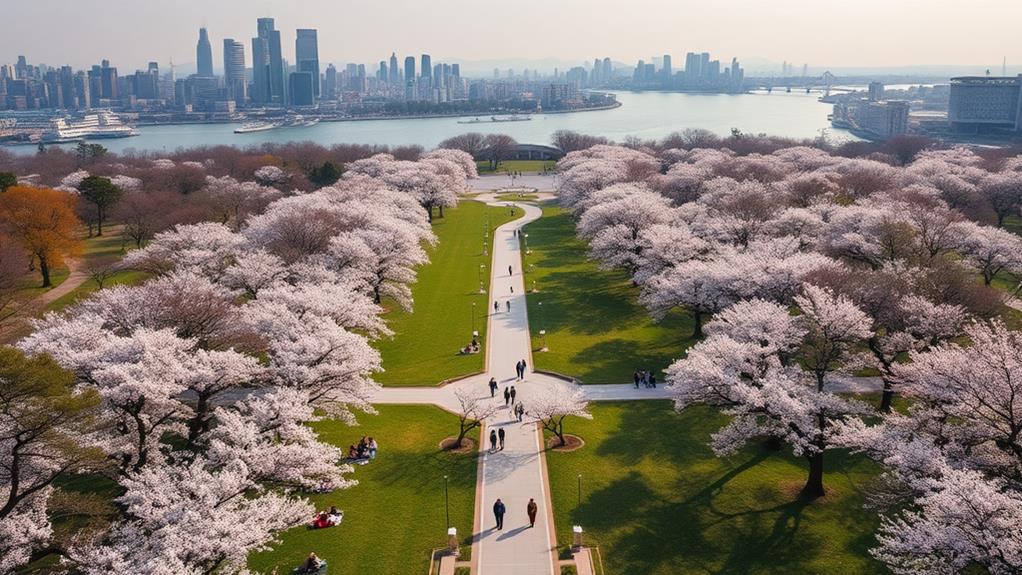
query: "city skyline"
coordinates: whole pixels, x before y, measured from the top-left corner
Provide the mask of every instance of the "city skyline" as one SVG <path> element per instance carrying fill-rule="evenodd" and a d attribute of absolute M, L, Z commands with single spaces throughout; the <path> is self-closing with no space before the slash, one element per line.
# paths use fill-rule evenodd
<path fill-rule="evenodd" d="M 304 2 L 300 11 L 278 0 L 208 3 L 186 0 L 169 12 L 160 6 L 116 0 L 88 0 L 71 4 L 50 0 L 7 7 L 4 14 L 16 22 L 46 21 L 47 36 L 31 26 L 15 26 L 0 37 L 0 53 L 5 61 L 23 53 L 36 62 L 80 68 L 107 57 L 125 68 L 144 68 L 148 61 L 173 62 L 184 70 L 196 69 L 195 30 L 205 26 L 214 47 L 213 63 L 219 72 L 221 42 L 226 38 L 251 38 L 251 20 L 262 17 L 275 18 L 281 46 L 294 46 L 297 29 L 317 27 L 320 66 L 350 62 L 375 63 L 392 52 L 416 55 L 427 51 L 439 60 L 469 63 L 493 60 L 519 61 L 529 68 L 528 61 L 586 62 L 595 53 L 611 55 L 615 62 L 631 63 L 654 54 L 683 54 L 690 50 L 707 51 L 748 61 L 752 71 L 785 61 L 819 67 L 858 67 L 953 66 L 998 67 L 1004 57 L 1012 67 L 1022 62 L 1022 47 L 1016 42 L 1012 23 L 1022 17 L 1022 4 L 999 0 L 976 1 L 966 13 L 952 0 L 936 0 L 932 2 L 864 0 L 852 11 L 842 11 L 837 25 L 830 1 L 783 0 L 767 4 L 737 0 L 726 0 L 712 4 L 663 0 L 637 0 L 627 8 L 571 0 L 550 5 L 528 0 L 517 10 L 494 21 L 462 0 L 453 0 L 425 5 L 401 0 L 382 6 L 341 6 L 319 1 Z M 973 36 L 967 44 L 946 41 L 946 37 L 980 25 L 986 33 Z M 378 22 L 385 18 L 387 27 L 359 26 L 353 22 Z M 614 34 L 592 34 L 601 29 Z M 454 27 L 458 34 L 443 33 Z"/>

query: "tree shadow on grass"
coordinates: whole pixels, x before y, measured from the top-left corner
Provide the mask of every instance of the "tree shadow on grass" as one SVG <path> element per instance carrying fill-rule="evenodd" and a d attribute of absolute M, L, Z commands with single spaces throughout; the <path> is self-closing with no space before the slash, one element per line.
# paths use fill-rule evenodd
<path fill-rule="evenodd" d="M 582 507 L 572 513 L 572 521 L 608 535 L 599 542 L 605 546 L 605 558 L 611 571 L 633 574 L 691 572 L 720 573 L 743 573 L 753 569 L 790 573 L 804 572 L 806 564 L 818 556 L 821 541 L 801 531 L 803 512 L 811 502 L 800 498 L 779 504 L 749 509 L 729 514 L 716 510 L 718 498 L 725 497 L 725 487 L 730 481 L 760 464 L 768 455 L 758 454 L 730 469 L 690 497 L 680 501 L 666 500 L 649 486 L 643 476 L 634 472 L 591 494 Z"/>
<path fill-rule="evenodd" d="M 620 411 L 618 430 L 609 433 L 596 449 L 599 456 L 612 458 L 623 466 L 635 465 L 647 457 L 664 461 L 665 465 L 684 467 L 702 459 L 712 458 L 713 454 L 708 445 L 710 435 L 725 423 L 726 419 L 714 410 L 698 406 L 689 408 L 680 413 L 665 407 L 666 401 L 643 401 L 627 403 Z"/>

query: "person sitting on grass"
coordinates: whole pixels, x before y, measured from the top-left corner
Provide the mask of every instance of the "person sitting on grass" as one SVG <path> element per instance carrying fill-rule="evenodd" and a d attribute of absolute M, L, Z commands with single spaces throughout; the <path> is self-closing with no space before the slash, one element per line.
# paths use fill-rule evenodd
<path fill-rule="evenodd" d="M 325 563 L 317 557 L 315 553 L 310 553 L 308 557 L 305 561 L 302 566 L 295 570 L 295 573 L 310 574 L 317 573 L 321 570 Z"/>
<path fill-rule="evenodd" d="M 343 513 L 334 506 L 331 506 L 329 512 L 327 512 L 327 520 L 331 526 L 335 526 L 340 524 L 343 519 Z"/>
<path fill-rule="evenodd" d="M 374 460 L 376 456 L 378 449 L 378 445 L 376 441 L 373 437 L 369 437 L 368 446 L 368 456 L 370 460 Z"/>
<path fill-rule="evenodd" d="M 348 450 L 348 454 L 347 458 L 350 460 L 355 460 L 359 459 L 358 451 L 355 444 L 351 444 Z"/>

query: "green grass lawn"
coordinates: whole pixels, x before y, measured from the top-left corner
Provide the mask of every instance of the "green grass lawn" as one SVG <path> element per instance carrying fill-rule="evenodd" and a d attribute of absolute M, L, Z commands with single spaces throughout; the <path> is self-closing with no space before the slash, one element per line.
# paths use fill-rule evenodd
<path fill-rule="evenodd" d="M 716 458 L 708 446 L 709 436 L 727 422 L 725 417 L 707 407 L 693 407 L 677 415 L 666 401 L 649 402 L 600 403 L 591 408 L 594 420 L 568 420 L 565 431 L 585 438 L 585 446 L 572 453 L 547 452 L 547 457 L 559 547 L 570 545 L 572 524 L 582 524 L 588 545 L 598 545 L 608 573 L 672 575 L 686 573 L 881 573 L 884 569 L 867 554 L 878 522 L 875 514 L 863 509 L 863 490 L 879 469 L 866 458 L 838 453 L 827 455 L 825 482 L 829 495 L 811 503 L 796 496 L 805 481 L 808 465 L 790 455 L 790 450 L 773 451 L 754 445 L 729 458 Z M 578 506 L 578 474 L 582 474 L 582 505 Z"/>
<path fill-rule="evenodd" d="M 461 201 L 457 208 L 446 210 L 445 217 L 434 219 L 433 228 L 440 241 L 436 247 L 429 250 L 430 263 L 419 269 L 418 282 L 413 286 L 414 312 L 407 313 L 386 302 L 391 309 L 384 317 L 396 336 L 375 343 L 382 355 L 385 371 L 375 378 L 384 385 L 435 385 L 443 380 L 483 370 L 485 354 L 459 355 L 458 350 L 470 343 L 473 329 L 473 302 L 475 306 L 474 329 L 480 333 L 480 343 L 485 345 L 489 296 L 479 293 L 479 279 L 481 274 L 485 289 L 489 289 L 490 255 L 483 255 L 483 233 L 488 222 L 492 229 L 523 214 L 519 208 L 512 217 L 506 208 L 490 207 L 476 201 Z M 487 253 L 492 254 L 492 230 L 489 235 Z M 487 266 L 480 271 L 480 264 Z"/>
<path fill-rule="evenodd" d="M 539 292 L 528 294 L 528 308 L 534 351 L 542 347 L 541 330 L 545 330 L 548 352 L 536 352 L 533 357 L 536 367 L 575 377 L 586 383 L 630 383 L 633 371 L 638 368 L 660 371 L 681 355 L 692 342 L 689 338 L 693 328 L 691 317 L 683 311 L 673 312 L 660 323 L 655 323 L 637 300 L 639 293 L 622 270 L 601 270 L 596 262 L 586 258 L 587 245 L 575 236 L 574 223 L 568 212 L 560 208 L 544 207 L 544 216 L 525 228 L 531 253 L 525 255 L 526 287 L 532 289 L 534 280 Z"/>
<path fill-rule="evenodd" d="M 249 567 L 264 574 L 277 567 L 279 573 L 286 574 L 312 551 L 328 562 L 331 574 L 400 575 L 426 573 L 431 549 L 445 545 L 446 535 L 443 475 L 448 475 L 451 522 L 461 532 L 468 553 L 473 521 L 477 458 L 476 453 L 454 454 L 439 451 L 438 443 L 458 430 L 457 417 L 434 407 L 381 405 L 377 416 L 361 416 L 361 426 L 351 427 L 335 421 L 318 422 L 314 427 L 324 441 L 346 447 L 364 435 L 372 436 L 380 443 L 380 451 L 376 460 L 365 466 L 357 466 L 353 477 L 360 482 L 357 486 L 330 494 L 317 494 L 309 496 L 319 510 L 334 505 L 344 510 L 344 522 L 338 527 L 316 530 L 296 528 L 283 535 L 281 544 L 271 551 L 252 555 Z"/>
<path fill-rule="evenodd" d="M 541 172 L 545 170 L 552 170 L 556 165 L 556 161 L 528 160 L 507 160 L 500 163 L 496 170 L 491 170 L 489 161 L 477 161 L 477 167 L 479 174 L 488 173 L 504 173 L 514 171 L 525 173 L 532 173 Z"/>

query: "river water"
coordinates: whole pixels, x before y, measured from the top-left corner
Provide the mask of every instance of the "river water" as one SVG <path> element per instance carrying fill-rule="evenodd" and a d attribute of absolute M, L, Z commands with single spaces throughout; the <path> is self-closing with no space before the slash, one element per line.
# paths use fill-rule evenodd
<path fill-rule="evenodd" d="M 328 146 L 337 143 L 380 144 L 392 145 L 418 144 L 430 149 L 448 137 L 469 131 L 509 134 L 521 143 L 546 144 L 554 132 L 562 129 L 603 136 L 619 142 L 630 135 L 645 139 L 658 138 L 686 128 L 702 128 L 723 136 L 737 128 L 746 133 L 814 139 L 824 131 L 830 140 L 839 142 L 857 138 L 845 131 L 831 128 L 826 118 L 832 106 L 816 101 L 820 94 L 776 91 L 739 94 L 696 94 L 657 92 L 617 92 L 617 98 L 623 105 L 617 109 L 560 114 L 536 114 L 531 121 L 500 123 L 459 124 L 457 118 L 406 119 L 323 122 L 311 127 L 297 127 L 245 134 L 233 134 L 236 124 L 208 124 L 161 126 L 140 126 L 140 136 L 100 142 L 114 153 L 130 149 L 158 152 L 205 145 L 227 145 L 244 146 L 270 142 L 311 141 Z M 31 153 L 35 151 L 31 145 L 7 148 L 16 152 Z"/>

